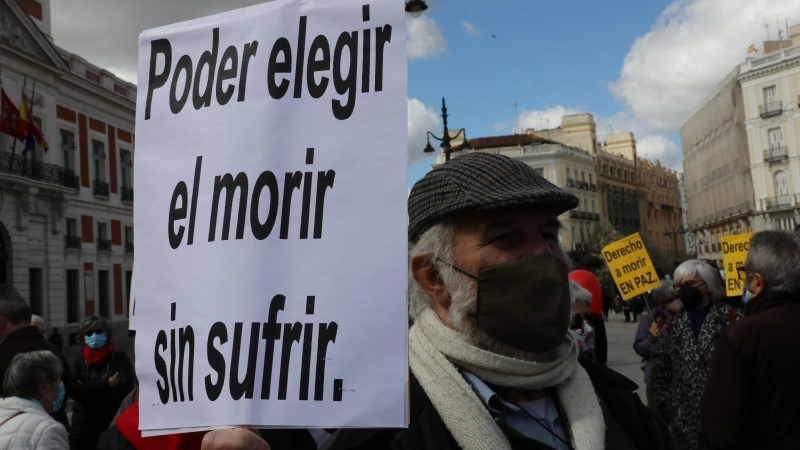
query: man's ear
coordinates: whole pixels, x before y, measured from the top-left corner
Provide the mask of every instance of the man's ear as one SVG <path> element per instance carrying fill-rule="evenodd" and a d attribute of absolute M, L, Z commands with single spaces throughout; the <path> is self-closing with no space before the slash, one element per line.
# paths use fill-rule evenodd
<path fill-rule="evenodd" d="M 411 270 L 413 277 L 431 299 L 435 305 L 441 308 L 447 308 L 450 303 L 450 296 L 438 271 L 431 259 L 430 255 L 424 254 L 417 254 L 412 257 L 411 264 Z"/>
<path fill-rule="evenodd" d="M 758 295 L 762 294 L 762 293 L 766 292 L 766 286 L 764 278 L 761 274 L 757 272 L 753 274 L 751 282 L 748 288 L 753 294 Z"/>

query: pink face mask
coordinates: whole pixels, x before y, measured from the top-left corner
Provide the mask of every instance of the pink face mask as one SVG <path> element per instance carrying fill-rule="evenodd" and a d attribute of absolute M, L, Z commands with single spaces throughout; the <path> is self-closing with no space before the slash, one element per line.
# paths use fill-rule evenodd
<path fill-rule="evenodd" d="M 666 309 L 670 312 L 674 314 L 677 314 L 683 307 L 681 300 L 675 300 L 665 306 Z"/>

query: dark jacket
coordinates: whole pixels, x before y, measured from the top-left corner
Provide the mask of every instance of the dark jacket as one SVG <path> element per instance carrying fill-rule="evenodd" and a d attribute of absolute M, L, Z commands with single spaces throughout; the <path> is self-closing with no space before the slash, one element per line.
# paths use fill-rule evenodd
<path fill-rule="evenodd" d="M 71 384 L 71 376 L 69 364 L 58 349 L 49 342 L 39 331 L 35 326 L 26 326 L 15 331 L 8 335 L 6 339 L 0 344 L 0 395 L 2 395 L 2 380 L 14 356 L 18 354 L 43 350 L 48 350 L 58 356 L 62 363 L 63 369 L 62 379 L 68 396 L 72 395 Z M 66 401 L 65 399 L 64 406 L 59 410 L 50 415 L 56 420 L 64 425 L 69 432 L 70 428 L 66 413 Z"/>
<path fill-rule="evenodd" d="M 604 366 L 588 361 L 580 361 L 590 377 L 601 404 L 606 421 L 606 448 L 622 450 L 633 449 L 650 450 L 673 449 L 674 445 L 667 427 L 655 413 L 644 405 L 635 392 L 637 385 L 623 376 Z M 455 450 L 460 448 L 413 374 L 410 378 L 410 391 L 411 425 L 406 429 L 340 429 L 329 450 L 380 450 L 384 449 L 401 450 Z M 308 432 L 304 430 L 261 430 L 261 434 L 273 450 L 316 450 L 316 445 Z M 530 450 L 549 449 L 551 447 L 521 437 L 511 429 L 499 424 L 509 438 L 513 448 Z"/>
<path fill-rule="evenodd" d="M 644 313 L 641 317 L 635 338 L 633 348 L 636 354 L 642 357 L 645 362 L 644 367 L 644 380 L 646 385 L 650 387 L 653 363 L 650 352 L 656 340 L 650 332 L 654 317 L 663 319 L 664 325 L 669 321 L 670 314 L 664 312 L 663 308 L 654 308 L 649 312 Z"/>
<path fill-rule="evenodd" d="M 720 335 L 716 345 L 700 406 L 701 420 L 700 449 L 800 449 L 800 391 L 797 380 L 800 375 L 800 329 L 797 322 L 800 317 L 800 297 L 768 292 L 753 299 L 745 305 L 745 318 L 737 322 Z"/>
<path fill-rule="evenodd" d="M 741 310 L 732 310 L 729 305 L 714 302 L 700 330 L 699 336 L 696 340 L 685 308 L 664 325 L 651 350 L 651 357 L 654 363 L 651 375 L 650 386 L 658 407 L 665 415 L 674 434 L 678 447 L 683 450 L 696 450 L 698 446 L 699 404 L 708 371 L 708 366 L 717 337 L 729 324 L 733 315 L 734 320 L 743 316 Z"/>
<path fill-rule="evenodd" d="M 75 400 L 72 419 L 73 429 L 72 436 L 76 449 L 96 449 L 98 436 L 108 427 L 115 416 L 123 399 L 128 395 L 135 385 L 135 375 L 128 356 L 122 351 L 113 351 L 108 357 L 96 364 L 88 365 L 81 354 L 76 360 L 73 367 L 74 379 L 72 396 Z M 114 388 L 109 387 L 107 380 L 117 372 L 122 381 Z"/>

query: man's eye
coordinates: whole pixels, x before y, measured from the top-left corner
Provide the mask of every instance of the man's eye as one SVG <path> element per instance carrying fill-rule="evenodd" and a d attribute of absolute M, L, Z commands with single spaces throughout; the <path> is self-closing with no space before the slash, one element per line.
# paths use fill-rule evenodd
<path fill-rule="evenodd" d="M 500 235 L 493 237 L 491 241 L 497 243 L 506 243 L 511 242 L 514 238 L 514 237 L 512 233 L 505 233 Z"/>

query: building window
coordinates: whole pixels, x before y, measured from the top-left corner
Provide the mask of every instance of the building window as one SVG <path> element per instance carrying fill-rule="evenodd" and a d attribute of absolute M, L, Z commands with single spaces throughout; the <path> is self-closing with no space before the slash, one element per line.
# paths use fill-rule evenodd
<path fill-rule="evenodd" d="M 133 227 L 127 226 L 124 229 L 124 239 L 125 253 L 134 253 L 134 240 Z"/>
<path fill-rule="evenodd" d="M 776 128 L 770 129 L 768 131 L 769 149 L 775 149 L 780 148 L 784 146 L 782 130 L 781 126 Z"/>
<path fill-rule="evenodd" d="M 42 284 L 43 280 L 41 268 L 29 268 L 29 302 L 32 314 L 43 315 L 43 288 Z"/>
<path fill-rule="evenodd" d="M 120 150 L 121 178 L 121 186 L 124 188 L 133 188 L 133 180 L 132 173 L 133 163 L 130 151 L 124 150 Z"/>
<path fill-rule="evenodd" d="M 784 171 L 776 171 L 774 177 L 775 193 L 777 197 L 783 197 L 789 195 L 789 188 L 788 177 Z"/>
<path fill-rule="evenodd" d="M 109 271 L 105 270 L 97 270 L 98 278 L 98 291 L 99 311 L 99 315 L 102 317 L 109 318 L 109 287 Z"/>
<path fill-rule="evenodd" d="M 67 320 L 68 323 L 75 323 L 79 322 L 80 313 L 79 304 L 79 270 L 66 270 L 66 286 Z"/>
<path fill-rule="evenodd" d="M 765 104 L 770 104 L 778 102 L 777 86 L 773 85 L 763 89 L 764 99 Z"/>
<path fill-rule="evenodd" d="M 77 220 L 73 218 L 66 218 L 65 221 L 65 232 L 66 236 L 78 236 L 77 227 Z"/>
<path fill-rule="evenodd" d="M 92 141 L 93 151 L 94 173 L 94 179 L 98 181 L 105 182 L 106 180 L 106 174 L 104 161 L 106 157 L 104 143 L 99 141 Z"/>
<path fill-rule="evenodd" d="M 111 241 L 108 239 L 107 224 L 102 222 L 97 222 L 97 250 L 102 251 L 111 252 Z"/>
<path fill-rule="evenodd" d="M 60 130 L 60 141 L 62 157 L 62 168 L 66 171 L 68 176 L 74 176 L 76 168 L 75 161 L 75 146 L 74 133 L 64 130 Z"/>

